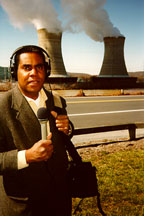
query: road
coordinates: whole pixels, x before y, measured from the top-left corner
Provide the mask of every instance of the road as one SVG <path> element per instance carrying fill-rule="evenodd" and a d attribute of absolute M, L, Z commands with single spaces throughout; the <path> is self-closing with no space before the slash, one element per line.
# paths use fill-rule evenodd
<path fill-rule="evenodd" d="M 70 120 L 74 123 L 75 128 L 82 128 L 99 126 L 108 125 L 112 125 L 116 124 L 127 123 L 144 122 L 144 97 L 143 95 L 139 95 L 133 96 L 134 95 L 130 96 L 110 96 L 84 97 L 80 97 L 66 98 L 67 104 L 67 109 Z M 107 132 L 107 135 L 110 134 L 116 135 L 118 132 Z M 121 131 L 121 135 L 126 136 L 127 136 L 127 132 Z M 143 131 L 141 128 L 140 130 L 143 135 Z M 96 137 L 101 136 L 97 134 Z M 95 135 L 93 133 L 93 139 Z"/>
<path fill-rule="evenodd" d="M 132 95 L 126 96 L 106 96 L 84 97 L 69 97 L 65 98 L 67 102 L 67 109 L 70 120 L 73 122 L 75 128 L 83 128 L 100 126 L 127 123 L 144 122 L 144 95 Z M 118 131 L 114 132 L 110 132 L 100 133 L 88 135 L 82 135 L 74 137 L 73 142 L 80 142 L 89 140 L 104 139 L 111 139 L 112 137 L 116 138 L 123 137 L 128 137 L 128 131 Z M 144 129 L 138 129 L 138 137 L 144 135 Z"/>
<path fill-rule="evenodd" d="M 67 104 L 67 108 L 68 114 L 70 118 L 73 122 L 76 128 L 86 127 L 90 127 L 114 124 L 127 123 L 131 123 L 144 121 L 144 97 L 143 95 L 140 95 L 136 96 L 117 96 L 95 97 L 86 97 L 70 98 L 66 98 Z"/>

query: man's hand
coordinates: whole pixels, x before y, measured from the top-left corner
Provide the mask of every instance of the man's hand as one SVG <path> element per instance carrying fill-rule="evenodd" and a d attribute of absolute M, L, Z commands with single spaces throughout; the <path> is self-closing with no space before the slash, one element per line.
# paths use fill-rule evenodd
<path fill-rule="evenodd" d="M 58 130 L 63 132 L 67 135 L 69 132 L 69 120 L 67 115 L 58 115 L 55 111 L 51 111 L 51 113 L 56 120 L 56 126 L 58 129 Z"/>
<path fill-rule="evenodd" d="M 51 133 L 47 136 L 47 140 L 41 140 L 34 144 L 30 149 L 26 150 L 25 154 L 26 158 L 26 162 L 29 163 L 34 162 L 45 161 L 49 159 L 52 155 L 53 151 L 53 147 L 51 139 L 52 137 L 52 133 Z"/>

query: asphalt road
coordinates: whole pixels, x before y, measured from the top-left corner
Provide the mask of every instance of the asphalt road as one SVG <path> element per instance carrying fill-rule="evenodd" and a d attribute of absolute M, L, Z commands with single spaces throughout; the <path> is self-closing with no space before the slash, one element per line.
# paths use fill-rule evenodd
<path fill-rule="evenodd" d="M 116 124 L 127 123 L 144 122 L 144 96 L 142 95 L 139 95 L 135 96 L 117 96 L 95 97 L 80 97 L 66 98 L 67 104 L 67 108 L 68 114 L 70 118 L 74 124 L 76 129 L 77 128 L 92 127 L 106 125 L 111 125 Z"/>
<path fill-rule="evenodd" d="M 104 96 L 90 97 L 80 97 L 66 98 L 67 104 L 67 109 L 70 120 L 73 122 L 75 128 L 83 128 L 100 126 L 109 125 L 121 124 L 125 123 L 129 123 L 144 122 L 144 97 L 143 95 L 139 95 L 133 96 L 134 95 L 130 96 L 108 96 L 102 97 Z M 116 132 L 107 132 L 103 134 L 101 133 L 86 135 L 91 139 L 97 139 L 95 138 L 101 139 L 103 136 L 103 139 L 109 137 L 123 137 L 128 136 L 128 131 L 118 131 Z M 76 139 L 83 140 L 83 135 L 81 135 L 76 137 L 78 138 Z M 140 135 L 143 135 L 143 131 L 144 129 L 140 129 L 139 131 Z"/>

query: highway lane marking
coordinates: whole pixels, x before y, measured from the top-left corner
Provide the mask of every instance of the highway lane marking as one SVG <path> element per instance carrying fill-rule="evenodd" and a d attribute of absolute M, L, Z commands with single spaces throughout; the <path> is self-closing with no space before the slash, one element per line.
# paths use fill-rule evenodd
<path fill-rule="evenodd" d="M 69 117 L 78 116 L 83 116 L 86 115 L 84 116 L 90 115 L 94 115 L 109 114 L 123 113 L 128 112 L 143 112 L 144 110 L 144 109 L 141 109 L 137 110 L 125 110 L 115 111 L 101 112 L 86 113 L 72 114 L 68 114 Z"/>
<path fill-rule="evenodd" d="M 67 104 L 82 103 L 95 103 L 100 102 L 98 103 L 105 102 L 121 102 L 136 101 L 144 101 L 144 99 L 122 99 L 124 100 L 120 99 L 118 100 L 98 100 L 84 101 L 67 101 Z"/>

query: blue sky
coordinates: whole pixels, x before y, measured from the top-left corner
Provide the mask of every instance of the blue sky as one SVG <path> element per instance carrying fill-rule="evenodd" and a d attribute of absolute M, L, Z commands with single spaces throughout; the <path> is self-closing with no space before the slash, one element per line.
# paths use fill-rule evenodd
<path fill-rule="evenodd" d="M 113 25 L 119 29 L 121 33 L 126 37 L 125 41 L 124 52 L 126 65 L 128 72 L 144 71 L 144 0 L 107 0 L 104 6 L 105 11 L 106 10 Z M 67 72 L 73 72 L 88 73 L 94 75 L 99 74 L 102 64 L 104 53 L 104 42 L 95 41 L 88 36 L 85 32 L 81 31 L 82 32 L 72 33 L 68 31 L 63 33 L 62 42 L 62 52 L 65 65 Z M 21 29 L 17 28 L 12 25 L 8 15 L 0 5 L 0 65 L 1 66 L 9 66 L 9 60 L 12 53 L 17 47 L 28 44 L 33 44 L 38 45 L 38 39 L 36 29 L 32 24 L 26 25 Z M 56 3 L 60 0 L 52 0 Z M 58 13 L 60 11 L 57 9 Z M 63 20 L 60 21 L 63 22 Z"/>

